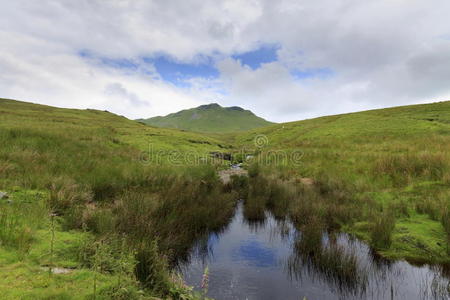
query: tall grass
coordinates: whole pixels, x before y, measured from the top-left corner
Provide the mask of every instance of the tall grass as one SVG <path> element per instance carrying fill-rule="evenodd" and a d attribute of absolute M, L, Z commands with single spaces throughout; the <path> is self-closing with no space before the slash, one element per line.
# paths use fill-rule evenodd
<path fill-rule="evenodd" d="M 16 186 L 50 191 L 45 202 L 46 213 L 42 218 L 47 221 L 49 211 L 58 215 L 58 221 L 64 230 L 78 229 L 91 232 L 100 240 L 106 237 L 124 236 L 136 261 L 133 273 L 145 289 L 156 295 L 167 296 L 173 286 L 170 280 L 170 267 L 177 258 L 185 256 L 196 238 L 224 226 L 232 215 L 238 196 L 231 190 L 224 192 L 213 167 L 207 165 L 196 167 L 146 166 L 139 161 L 139 151 L 129 146 L 112 142 L 117 132 L 106 128 L 97 127 L 85 128 L 74 126 L 73 131 L 56 127 L 40 127 L 32 128 L 25 126 L 6 129 L 0 127 L 0 142 L 5 146 L 0 149 L 0 188 Z M 17 210 L 7 209 L 0 210 L 0 241 L 2 246 L 15 248 L 26 254 L 32 245 L 36 225 L 29 224 L 30 216 L 25 215 L 22 204 Z M 104 252 L 101 246 L 102 251 L 99 272 L 118 272 L 119 267 L 103 261 L 105 257 L 117 258 L 113 252 Z M 91 247 L 85 247 L 79 257 L 93 256 Z M 109 239 L 102 243 L 113 249 L 114 242 Z"/>
<path fill-rule="evenodd" d="M 194 170 L 188 177 L 182 173 L 175 176 L 171 173 L 165 180 L 158 177 L 147 177 L 148 187 L 136 187 L 125 190 L 122 194 L 118 195 L 109 203 L 103 202 L 85 205 L 81 215 L 82 228 L 93 232 L 101 237 L 116 236 L 124 236 L 130 246 L 136 253 L 136 266 L 135 273 L 137 278 L 145 288 L 156 294 L 163 296 L 168 294 L 171 287 L 169 269 L 180 261 L 188 259 L 189 251 L 197 239 L 213 231 L 218 231 L 227 224 L 233 214 L 238 198 L 234 191 L 224 189 L 209 167 L 205 166 Z M 71 218 L 70 209 L 65 211 L 65 217 Z M 73 205 L 74 211 L 78 207 Z M 68 193 L 59 193 L 65 195 Z"/>
<path fill-rule="evenodd" d="M 9 202 L 0 202 L 0 246 L 15 249 L 22 258 L 30 249 L 36 234 L 36 230 L 42 227 L 49 213 L 39 200 L 41 196 L 40 193 L 32 196 L 33 200 L 29 202 L 24 202 L 14 199 Z"/>
<path fill-rule="evenodd" d="M 441 220 L 441 222 L 447 235 L 447 252 L 449 256 L 450 254 L 450 207 L 446 207 L 442 213 Z"/>
<path fill-rule="evenodd" d="M 34 237 L 33 228 L 29 226 L 19 214 L 11 209 L 3 207 L 0 211 L 0 245 L 3 247 L 10 247 L 16 249 L 19 253 L 24 254 L 28 252 L 31 246 L 31 243 Z"/>
<path fill-rule="evenodd" d="M 371 245 L 376 249 L 385 249 L 389 248 L 392 242 L 392 233 L 395 227 L 395 216 L 390 212 L 384 212 L 375 216 L 370 228 Z"/>
<path fill-rule="evenodd" d="M 433 153 L 427 152 L 419 153 L 413 152 L 415 153 L 410 153 L 384 156 L 378 159 L 375 163 L 374 173 L 379 174 L 389 175 L 395 184 L 407 184 L 414 178 L 421 178 L 435 180 L 442 180 L 448 169 L 448 161 L 446 155 L 442 153 Z"/>

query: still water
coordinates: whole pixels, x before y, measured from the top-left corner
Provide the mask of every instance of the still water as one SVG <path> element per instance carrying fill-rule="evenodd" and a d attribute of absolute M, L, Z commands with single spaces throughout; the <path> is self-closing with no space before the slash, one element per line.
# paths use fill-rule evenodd
<path fill-rule="evenodd" d="M 441 266 L 414 266 L 404 261 L 390 262 L 376 257 L 367 245 L 342 233 L 331 239 L 325 233 L 322 241 L 325 246 L 332 245 L 344 251 L 355 259 L 357 267 L 350 280 L 338 271 L 340 267 L 335 268 L 336 272 L 331 272 L 325 267 L 310 260 L 295 247 L 296 243 L 301 236 L 289 222 L 276 221 L 268 212 L 265 222 L 249 222 L 243 218 L 242 204 L 239 204 L 232 220 L 220 234 L 212 234 L 199 242 L 192 250 L 189 260 L 181 264 L 180 270 L 187 284 L 193 286 L 197 290 L 201 290 L 202 275 L 207 266 L 209 270 L 209 280 L 207 296 L 217 299 L 306 299 L 310 300 L 327 299 L 450 299 L 448 291 L 449 286 L 448 269 Z"/>

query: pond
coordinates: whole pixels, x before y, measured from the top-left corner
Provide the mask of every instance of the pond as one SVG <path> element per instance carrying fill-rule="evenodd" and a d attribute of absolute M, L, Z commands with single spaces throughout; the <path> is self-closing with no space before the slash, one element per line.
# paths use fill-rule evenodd
<path fill-rule="evenodd" d="M 276 220 L 267 211 L 265 221 L 250 222 L 243 217 L 243 204 L 239 204 L 232 220 L 221 233 L 212 234 L 199 241 L 192 250 L 188 261 L 181 263 L 179 267 L 185 282 L 200 291 L 205 267 L 209 269 L 207 296 L 217 299 L 370 299 L 450 299 L 448 291 L 449 285 L 448 270 L 442 266 L 414 266 L 404 261 L 391 262 L 376 256 L 366 244 L 345 234 L 323 235 L 321 243 L 325 249 L 319 259 L 303 253 L 298 241 L 301 237 L 301 233 L 297 232 L 290 222 Z"/>

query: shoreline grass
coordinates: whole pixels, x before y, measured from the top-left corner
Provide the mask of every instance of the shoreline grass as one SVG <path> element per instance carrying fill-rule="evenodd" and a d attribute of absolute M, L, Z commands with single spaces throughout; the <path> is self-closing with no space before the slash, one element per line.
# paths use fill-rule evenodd
<path fill-rule="evenodd" d="M 231 217 L 238 199 L 244 196 L 244 215 L 250 220 L 262 220 L 266 208 L 278 219 L 289 217 L 299 229 L 308 230 L 310 224 L 317 224 L 317 231 L 343 231 L 353 234 L 372 245 L 384 257 L 426 263 L 449 263 L 450 259 L 450 102 L 396 108 L 321 118 L 273 126 L 234 135 L 205 135 L 146 126 L 106 112 L 91 110 L 70 110 L 0 99 L 0 189 L 10 193 L 12 203 L 0 199 L 0 205 L 5 208 L 0 213 L 0 273 L 9 272 L 23 281 L 16 284 L 10 295 L 40 298 L 57 297 L 71 299 L 79 283 L 83 297 L 92 297 L 92 281 L 96 278 L 96 295 L 110 297 L 124 287 L 129 293 L 120 297 L 142 299 L 146 297 L 197 297 L 175 279 L 169 270 L 176 257 L 183 257 L 195 240 L 208 232 L 220 231 Z M 250 164 L 248 179 L 234 178 L 229 186 L 222 186 L 215 173 L 218 166 L 208 161 L 194 167 L 181 157 L 171 157 L 171 151 L 206 155 L 223 148 L 231 152 L 241 148 L 266 164 Z M 271 150 L 302 151 L 302 160 L 297 163 L 267 159 Z M 70 274 L 47 277 L 40 270 L 50 265 L 76 269 Z M 49 260 L 51 214 L 56 214 L 55 261 Z M 256 134 L 264 134 L 270 143 L 254 150 L 253 139 Z M 0 290 L 7 290 L 13 279 L 9 277 Z M 120 266 L 107 261 L 113 257 L 124 263 Z M 118 246 L 124 242 L 130 246 L 126 251 Z M 304 178 L 312 179 L 313 184 L 302 184 Z M 99 261 L 91 262 L 85 257 L 98 257 Z M 62 287 L 67 281 L 73 281 L 66 290 Z M 311 234 L 311 245 L 317 242 Z"/>

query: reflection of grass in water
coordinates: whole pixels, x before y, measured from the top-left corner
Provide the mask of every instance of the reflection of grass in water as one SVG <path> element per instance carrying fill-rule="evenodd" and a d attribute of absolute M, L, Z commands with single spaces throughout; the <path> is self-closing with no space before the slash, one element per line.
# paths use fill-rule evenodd
<path fill-rule="evenodd" d="M 450 283 L 449 281 L 442 278 L 443 277 L 437 276 L 435 275 L 431 283 L 431 291 L 434 299 L 449 299 L 450 295 Z"/>
<path fill-rule="evenodd" d="M 421 295 L 423 299 L 432 297 L 432 299 L 439 299 L 445 300 L 450 299 L 450 278 L 446 274 L 448 266 L 431 266 L 431 270 L 435 271 L 431 274 L 432 278 L 430 282 L 430 280 L 421 280 L 420 285 Z"/>
<path fill-rule="evenodd" d="M 244 203 L 244 218 L 252 227 L 264 224 L 266 217 L 266 208 L 276 219 L 281 220 L 290 217 L 294 223 L 295 227 L 301 231 L 301 237 L 295 242 L 294 253 L 288 262 L 288 267 L 291 277 L 301 277 L 303 271 L 307 271 L 310 277 L 319 276 L 343 293 L 349 293 L 356 294 L 364 292 L 367 282 L 367 271 L 359 266 L 354 253 L 346 251 L 344 247 L 339 245 L 335 242 L 331 242 L 327 245 L 323 245 L 323 230 L 335 227 L 336 221 L 336 216 L 343 218 L 347 217 L 347 210 L 339 210 L 332 203 L 343 199 L 331 193 L 330 197 L 318 197 L 315 193 L 297 188 L 277 179 L 264 177 L 259 174 L 250 177 L 248 193 Z"/>
<path fill-rule="evenodd" d="M 243 209 L 244 218 L 251 223 L 257 223 L 261 221 L 264 222 L 266 217 L 265 212 L 266 208 L 267 194 L 270 193 L 267 184 L 267 180 L 263 177 L 257 176 L 259 177 L 252 177 L 250 183 L 248 191 L 248 195 L 244 201 L 244 211 Z"/>
<path fill-rule="evenodd" d="M 287 266 L 289 274 L 292 278 L 300 280 L 305 272 L 309 277 L 318 279 L 326 282 L 331 286 L 337 289 L 341 294 L 345 295 L 349 294 L 354 295 L 363 295 L 366 289 L 368 282 L 368 271 L 360 265 L 354 252 L 345 249 L 345 247 L 331 240 L 326 246 L 323 242 L 322 232 L 316 231 L 318 227 L 311 229 L 306 229 L 299 237 L 294 246 L 294 250 L 292 256 L 288 259 Z"/>
<path fill-rule="evenodd" d="M 357 235 L 363 238 L 379 251 L 392 248 L 391 243 L 398 242 L 398 234 L 395 230 L 397 224 L 405 228 L 405 220 L 417 219 L 417 215 L 407 207 L 404 201 L 383 205 L 367 198 L 362 198 L 365 202 L 361 203 L 351 195 L 351 188 L 343 182 L 334 180 L 325 176 L 317 180 L 313 186 L 304 186 L 288 180 L 282 180 L 280 174 L 274 173 L 272 169 L 258 171 L 249 178 L 244 208 L 244 218 L 255 227 L 264 223 L 265 217 L 264 212 L 269 213 L 279 220 L 290 220 L 298 231 L 302 232 L 302 237 L 296 244 L 296 250 L 300 255 L 296 254 L 289 262 L 291 274 L 299 277 L 304 270 L 309 270 L 309 276 L 317 275 L 324 280 L 344 293 L 363 293 L 367 289 L 368 273 L 376 272 L 378 278 L 381 273 L 388 275 L 389 264 L 380 262 L 363 266 L 356 259 L 355 255 L 351 252 L 345 251 L 344 247 L 333 244 L 323 245 L 322 232 L 327 231 L 346 230 L 356 224 L 360 234 L 364 229 L 364 235 Z M 436 207 L 436 220 L 443 213 Z M 438 285 L 430 286 L 429 293 L 435 288 L 439 289 Z M 361 218 L 368 219 L 365 223 L 360 222 Z M 377 285 L 382 287 L 385 282 Z"/>
<path fill-rule="evenodd" d="M 431 293 L 435 299 L 450 299 L 450 264 L 445 264 L 443 265 L 436 265 L 431 267 L 435 272 L 433 279 L 431 283 Z"/>

